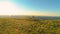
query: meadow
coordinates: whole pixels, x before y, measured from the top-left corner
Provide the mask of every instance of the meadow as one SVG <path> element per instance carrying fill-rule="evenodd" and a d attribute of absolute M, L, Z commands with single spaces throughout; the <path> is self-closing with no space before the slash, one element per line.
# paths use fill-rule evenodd
<path fill-rule="evenodd" d="M 0 34 L 60 34 L 60 20 L 48 20 L 38 19 L 33 18 L 35 17 L 29 18 L 25 18 L 21 17 L 23 18 L 0 18 Z"/>

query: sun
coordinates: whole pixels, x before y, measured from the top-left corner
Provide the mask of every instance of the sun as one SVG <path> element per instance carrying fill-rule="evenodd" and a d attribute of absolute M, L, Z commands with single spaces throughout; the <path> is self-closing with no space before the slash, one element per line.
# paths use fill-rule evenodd
<path fill-rule="evenodd" d="M 0 15 L 11 15 L 16 13 L 16 8 L 14 4 L 10 2 L 6 1 L 8 2 L 4 1 L 6 2 L 0 2 Z"/>
<path fill-rule="evenodd" d="M 0 2 L 0 15 L 10 15 L 8 16 L 15 15 L 23 15 L 27 14 L 28 10 L 27 12 L 23 7 L 22 9 L 22 6 L 17 7 L 19 6 L 15 6 L 17 5 L 13 3 L 8 1 L 2 1 L 4 2 Z"/>

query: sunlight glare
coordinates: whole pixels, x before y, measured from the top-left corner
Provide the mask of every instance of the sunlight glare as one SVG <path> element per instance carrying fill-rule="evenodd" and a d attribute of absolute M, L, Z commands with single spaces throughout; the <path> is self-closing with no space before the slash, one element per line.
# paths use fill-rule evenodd
<path fill-rule="evenodd" d="M 16 10 L 16 8 L 12 3 L 8 2 L 0 2 L 0 15 L 8 15 L 15 14 Z"/>

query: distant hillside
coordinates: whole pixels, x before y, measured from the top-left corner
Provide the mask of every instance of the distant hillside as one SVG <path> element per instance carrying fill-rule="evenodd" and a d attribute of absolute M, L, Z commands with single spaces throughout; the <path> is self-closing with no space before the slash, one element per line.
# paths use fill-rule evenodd
<path fill-rule="evenodd" d="M 53 20 L 60 20 L 60 17 L 56 17 L 44 16 L 37 16 L 34 18 L 42 19 Z"/>
<path fill-rule="evenodd" d="M 40 19 L 51 20 L 60 20 L 60 17 L 56 17 L 48 16 L 34 16 L 35 20 L 36 19 Z M 8 17 L 15 18 L 32 18 L 33 16 L 0 16 L 0 18 L 10 18 Z"/>
<path fill-rule="evenodd" d="M 39 19 L 51 20 L 60 20 L 60 17 L 56 17 L 46 16 L 34 16 L 34 17 L 34 18 Z M 11 16 L 13 18 L 22 18 L 23 17 L 32 18 L 33 16 Z"/>

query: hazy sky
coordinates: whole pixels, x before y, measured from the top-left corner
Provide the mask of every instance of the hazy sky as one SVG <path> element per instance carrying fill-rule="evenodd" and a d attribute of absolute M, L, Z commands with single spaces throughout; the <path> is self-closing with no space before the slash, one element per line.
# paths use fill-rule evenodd
<path fill-rule="evenodd" d="M 0 0 L 0 15 L 34 15 L 47 16 L 60 16 L 60 0 Z"/>

